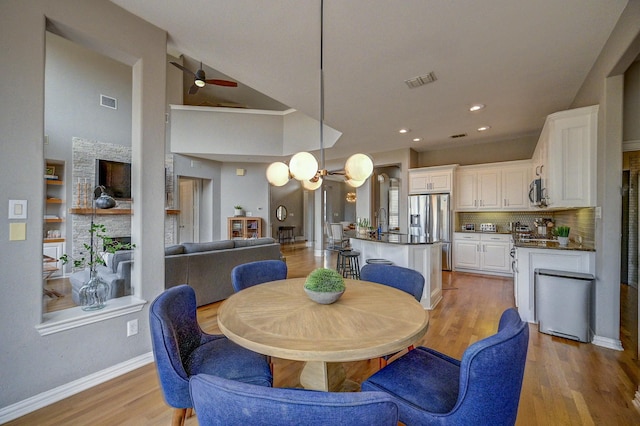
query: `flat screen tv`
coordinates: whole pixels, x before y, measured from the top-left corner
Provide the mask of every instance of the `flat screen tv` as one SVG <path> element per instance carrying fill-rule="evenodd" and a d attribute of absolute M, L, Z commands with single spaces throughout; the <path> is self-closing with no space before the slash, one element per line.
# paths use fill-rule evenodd
<path fill-rule="evenodd" d="M 107 193 L 112 197 L 118 199 L 131 199 L 131 164 L 127 163 L 107 160 L 98 159 L 96 160 L 97 178 L 97 184 L 104 186 Z"/>

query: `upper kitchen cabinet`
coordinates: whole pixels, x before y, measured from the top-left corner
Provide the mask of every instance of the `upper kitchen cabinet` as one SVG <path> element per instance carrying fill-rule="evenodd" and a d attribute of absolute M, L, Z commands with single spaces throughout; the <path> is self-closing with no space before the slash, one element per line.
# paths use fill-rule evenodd
<path fill-rule="evenodd" d="M 506 210 L 529 210 L 529 205 L 528 192 L 531 179 L 531 161 L 528 160 L 520 162 L 513 162 L 514 166 L 509 166 L 502 169 L 502 207 Z"/>
<path fill-rule="evenodd" d="M 456 210 L 495 210 L 501 208 L 501 172 L 498 168 L 492 167 L 488 167 L 476 168 L 475 166 L 459 167 L 456 176 L 456 191 L 455 189 Z"/>
<path fill-rule="evenodd" d="M 528 189 L 531 176 L 531 160 L 517 161 L 459 167 L 455 174 L 456 189 L 455 205 L 457 211 L 476 211 L 480 210 L 497 211 L 529 210 Z"/>
<path fill-rule="evenodd" d="M 453 186 L 453 172 L 457 165 L 442 166 L 419 168 L 409 170 L 409 194 L 440 193 L 450 193 Z"/>
<path fill-rule="evenodd" d="M 544 126 L 533 156 L 533 170 L 537 178 L 542 178 L 543 198 L 549 208 L 585 207 L 592 207 L 596 205 L 596 166 L 597 122 L 598 105 L 554 113 L 548 116 Z"/>

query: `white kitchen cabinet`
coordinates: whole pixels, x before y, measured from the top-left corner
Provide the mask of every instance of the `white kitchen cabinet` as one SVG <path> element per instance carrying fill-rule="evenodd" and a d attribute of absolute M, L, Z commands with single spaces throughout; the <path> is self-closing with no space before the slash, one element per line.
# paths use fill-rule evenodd
<path fill-rule="evenodd" d="M 496 210 L 501 208 L 501 171 L 497 168 L 491 167 L 478 169 L 474 168 L 469 168 L 461 171 L 456 174 L 456 188 L 455 192 L 456 206 L 456 210 Z"/>
<path fill-rule="evenodd" d="M 458 167 L 455 176 L 456 187 L 455 195 L 455 210 L 460 211 L 506 211 L 529 210 L 528 190 L 531 179 L 531 161 L 527 160 Z"/>
<path fill-rule="evenodd" d="M 511 243 L 511 236 L 507 234 L 473 233 L 454 233 L 454 266 L 455 270 L 464 270 L 472 272 L 484 273 L 498 275 L 511 275 L 511 259 L 510 255 Z"/>
<path fill-rule="evenodd" d="M 511 272 L 511 261 L 510 250 L 511 246 L 510 241 L 510 235 L 500 234 L 493 235 L 489 234 L 481 234 L 481 245 L 480 270 L 484 272 L 496 272 L 510 274 Z"/>
<path fill-rule="evenodd" d="M 454 233 L 454 249 L 453 253 L 454 261 L 454 269 L 465 269 L 480 270 L 480 234 L 462 233 Z"/>
<path fill-rule="evenodd" d="M 502 210 L 527 210 L 530 208 L 528 196 L 529 187 L 531 180 L 531 161 L 525 161 L 521 166 L 507 167 L 502 170 Z"/>
<path fill-rule="evenodd" d="M 548 116 L 534 153 L 534 173 L 543 179 L 544 196 L 549 208 L 582 207 L 592 207 L 596 205 L 596 175 L 597 123 L 598 105 L 554 113 Z"/>
<path fill-rule="evenodd" d="M 542 248 L 529 248 L 517 247 L 517 273 L 516 279 L 517 289 L 515 293 L 517 298 L 516 305 L 522 320 L 535 323 L 535 269 L 549 269 L 554 270 L 595 274 L 595 252 L 590 251 L 550 249 Z"/>
<path fill-rule="evenodd" d="M 412 194 L 435 193 L 450 193 L 452 189 L 453 175 L 453 171 L 456 166 L 454 164 L 449 166 L 442 166 L 413 169 L 409 169 L 409 193 Z"/>

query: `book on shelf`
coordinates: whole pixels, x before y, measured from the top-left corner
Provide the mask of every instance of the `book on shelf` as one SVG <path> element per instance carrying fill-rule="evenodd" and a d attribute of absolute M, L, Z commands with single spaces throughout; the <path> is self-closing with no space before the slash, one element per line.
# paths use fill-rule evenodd
<path fill-rule="evenodd" d="M 58 176 L 52 175 L 46 175 L 45 173 L 44 177 L 45 179 L 50 180 L 57 180 L 59 179 Z"/>

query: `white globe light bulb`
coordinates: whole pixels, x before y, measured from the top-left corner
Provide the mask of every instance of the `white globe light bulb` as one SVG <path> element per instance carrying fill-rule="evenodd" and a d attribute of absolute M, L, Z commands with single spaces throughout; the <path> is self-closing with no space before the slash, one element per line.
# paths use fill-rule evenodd
<path fill-rule="evenodd" d="M 357 188 L 363 185 L 366 180 L 362 180 L 346 179 L 346 183 L 351 186 L 355 188 Z"/>
<path fill-rule="evenodd" d="M 348 158 L 345 164 L 345 170 L 347 175 L 349 179 L 359 181 L 364 181 L 370 176 L 373 171 L 373 163 L 370 157 L 364 154 L 358 153 Z"/>
<path fill-rule="evenodd" d="M 313 191 L 317 189 L 321 186 L 323 181 L 322 177 L 319 177 L 315 182 L 307 180 L 308 181 L 303 181 L 301 182 L 304 189 Z"/>
<path fill-rule="evenodd" d="M 307 152 L 300 152 L 291 157 L 289 168 L 292 176 L 296 179 L 302 181 L 308 181 L 314 177 L 318 170 L 318 163 L 315 157 L 311 154 Z"/>
<path fill-rule="evenodd" d="M 267 179 L 271 185 L 278 186 L 282 186 L 286 184 L 290 179 L 289 174 L 289 168 L 285 163 L 281 162 L 275 162 L 268 166 L 266 171 L 266 175 Z"/>

